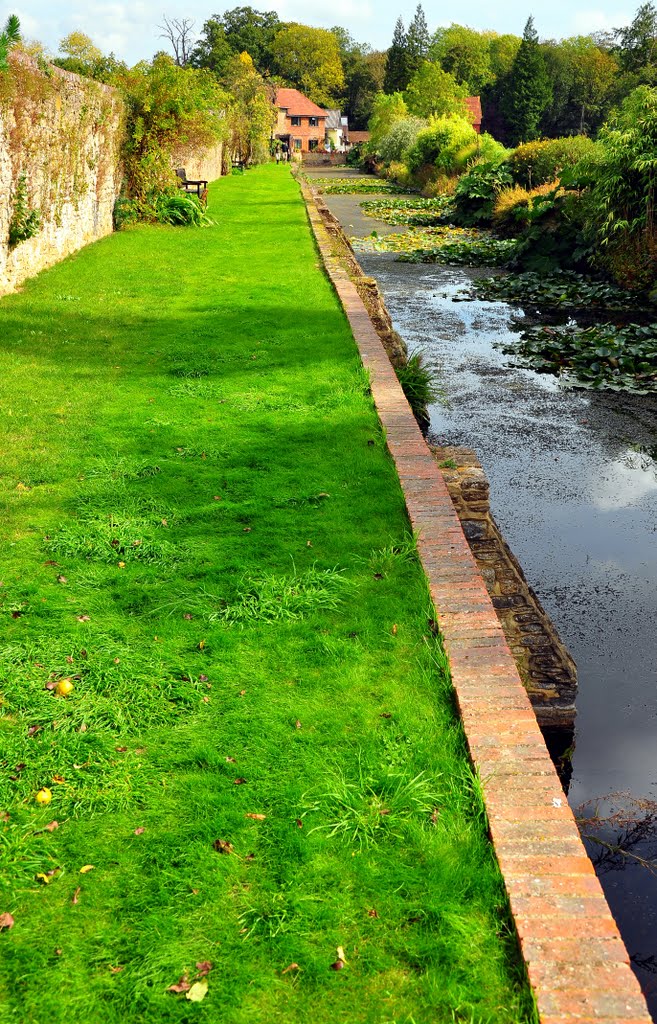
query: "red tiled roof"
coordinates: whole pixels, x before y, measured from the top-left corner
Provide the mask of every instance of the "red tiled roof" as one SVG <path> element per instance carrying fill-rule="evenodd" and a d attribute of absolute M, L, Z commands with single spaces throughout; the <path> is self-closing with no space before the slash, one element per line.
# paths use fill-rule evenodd
<path fill-rule="evenodd" d="M 354 144 L 362 142 L 368 142 L 370 139 L 370 131 L 365 131 L 353 130 L 349 129 L 349 141 Z"/>
<path fill-rule="evenodd" d="M 306 116 L 327 117 L 327 111 L 321 108 L 296 89 L 288 88 L 281 88 L 277 90 L 275 101 L 275 106 L 287 110 L 288 115 L 293 116 Z"/>
<path fill-rule="evenodd" d="M 466 106 L 473 116 L 475 124 L 481 124 L 483 116 L 482 109 L 481 100 L 479 96 L 469 97 L 464 100 Z"/>

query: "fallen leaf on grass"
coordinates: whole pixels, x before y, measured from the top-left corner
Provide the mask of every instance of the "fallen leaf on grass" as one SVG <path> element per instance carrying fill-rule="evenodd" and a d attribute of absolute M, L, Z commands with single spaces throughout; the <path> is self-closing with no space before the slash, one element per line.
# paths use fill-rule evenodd
<path fill-rule="evenodd" d="M 168 991 L 177 994 L 184 992 L 188 992 L 190 990 L 191 986 L 186 975 L 183 975 L 176 984 L 171 985 L 167 990 Z"/>
<path fill-rule="evenodd" d="M 42 727 L 39 725 L 33 725 L 28 728 L 28 737 L 34 736 L 37 732 L 41 731 Z"/>
<path fill-rule="evenodd" d="M 393 635 L 397 635 L 398 629 L 397 624 L 393 624 L 392 629 L 392 633 Z"/>
<path fill-rule="evenodd" d="M 36 873 L 35 878 L 40 881 L 45 885 L 48 885 L 53 879 L 57 877 L 60 869 L 53 869 L 46 872 L 42 872 Z"/>
<path fill-rule="evenodd" d="M 345 964 L 348 963 L 342 946 L 338 946 L 336 950 L 337 958 Z"/>
<path fill-rule="evenodd" d="M 186 998 L 191 1001 L 198 1002 L 202 1001 L 208 993 L 208 984 L 206 980 L 200 980 L 202 981 L 195 982 L 186 993 Z"/>
<path fill-rule="evenodd" d="M 61 584 L 67 584 L 68 582 L 67 578 L 66 577 L 62 575 L 58 575 L 57 578 L 57 582 Z"/>
<path fill-rule="evenodd" d="M 90 616 L 88 615 L 82 615 L 77 617 L 77 621 L 82 622 L 86 622 L 90 621 Z"/>
<path fill-rule="evenodd" d="M 301 721 L 297 719 L 295 723 L 295 728 L 297 729 L 301 729 L 302 727 Z"/>
<path fill-rule="evenodd" d="M 439 809 L 438 808 L 434 808 L 430 818 L 431 823 L 435 826 L 437 823 L 440 813 Z"/>
<path fill-rule="evenodd" d="M 111 966 L 110 964 L 109 968 L 111 973 L 116 974 L 120 973 L 121 972 L 125 969 L 124 965 Z"/>
<path fill-rule="evenodd" d="M 299 964 L 293 962 L 281 972 L 284 975 L 291 971 L 296 971 L 301 969 Z"/>
<path fill-rule="evenodd" d="M 77 905 L 79 901 L 79 895 L 81 891 L 81 887 L 77 887 L 73 895 L 72 900 L 72 904 Z"/>
<path fill-rule="evenodd" d="M 8 812 L 4 811 L 3 811 L 1 812 L 0 813 L 0 821 L 4 821 L 5 822 L 10 820 L 10 816 Z"/>
<path fill-rule="evenodd" d="M 134 834 L 136 835 L 140 835 L 144 833 L 145 832 L 145 828 L 143 827 L 139 827 L 134 830 Z"/>
<path fill-rule="evenodd" d="M 203 976 L 207 975 L 213 968 L 213 963 L 209 961 L 203 961 L 201 962 L 197 962 L 196 965 L 197 971 Z"/>
<path fill-rule="evenodd" d="M 14 919 L 12 915 L 8 913 L 0 914 L 0 930 L 8 930 L 12 928 L 15 923 Z"/>
<path fill-rule="evenodd" d="M 237 763 L 235 758 L 233 757 L 227 756 L 225 759 L 227 763 Z"/>
<path fill-rule="evenodd" d="M 65 784 L 66 780 L 63 776 L 57 774 L 52 777 L 52 782 L 55 784 Z"/>
<path fill-rule="evenodd" d="M 58 821 L 54 820 L 48 824 L 44 827 L 44 831 L 52 832 L 57 829 L 59 825 Z"/>
<path fill-rule="evenodd" d="M 213 843 L 213 849 L 223 854 L 230 854 L 234 852 L 233 845 L 228 841 L 220 839 L 216 839 Z"/>
<path fill-rule="evenodd" d="M 94 870 L 94 865 L 88 864 L 80 868 L 79 874 L 80 873 L 85 874 L 93 870 Z"/>
<path fill-rule="evenodd" d="M 68 655 L 67 657 L 66 655 L 66 662 L 69 664 L 73 664 L 74 662 L 74 660 L 72 656 Z"/>
<path fill-rule="evenodd" d="M 258 813 L 249 812 L 245 814 L 245 817 L 253 820 L 262 821 L 266 819 L 266 815 Z"/>
<path fill-rule="evenodd" d="M 142 755 L 146 753 L 147 748 L 145 747 L 138 747 L 140 748 L 135 748 L 135 754 L 140 755 Z"/>
<path fill-rule="evenodd" d="M 242 785 L 247 783 L 246 779 L 242 777 L 239 777 L 234 780 L 234 784 L 237 785 Z"/>
<path fill-rule="evenodd" d="M 125 752 L 128 750 L 127 746 L 118 746 L 114 748 L 116 752 Z"/>
<path fill-rule="evenodd" d="M 379 916 L 377 910 L 373 908 L 368 911 L 368 916 L 371 918 L 378 918 Z"/>
<path fill-rule="evenodd" d="M 242 697 L 246 694 L 246 689 L 244 689 L 239 692 L 239 696 Z"/>
<path fill-rule="evenodd" d="M 303 821 L 300 819 L 296 819 L 296 824 L 298 828 L 302 829 L 303 827 Z"/>

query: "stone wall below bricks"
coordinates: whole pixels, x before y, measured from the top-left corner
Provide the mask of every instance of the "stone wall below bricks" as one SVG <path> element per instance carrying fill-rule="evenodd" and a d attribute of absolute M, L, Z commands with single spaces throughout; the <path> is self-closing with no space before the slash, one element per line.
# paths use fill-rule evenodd
<path fill-rule="evenodd" d="M 576 715 L 577 671 L 575 663 L 560 639 L 554 626 L 525 577 L 522 569 L 505 540 L 490 510 L 488 480 L 474 452 L 466 448 L 432 446 L 432 451 L 441 469 L 470 547 L 485 583 L 539 723 L 542 727 L 572 729 Z"/>
<path fill-rule="evenodd" d="M 224 149 L 222 143 L 199 151 L 181 149 L 172 156 L 173 168 L 184 168 L 189 179 L 198 180 L 214 181 L 221 177 L 223 172 Z"/>

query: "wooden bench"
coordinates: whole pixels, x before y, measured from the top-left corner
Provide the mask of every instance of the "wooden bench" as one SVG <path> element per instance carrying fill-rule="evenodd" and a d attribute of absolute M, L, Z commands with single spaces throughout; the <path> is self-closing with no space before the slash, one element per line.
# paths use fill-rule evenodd
<path fill-rule="evenodd" d="M 180 180 L 180 187 L 190 194 L 196 194 L 202 204 L 207 206 L 207 191 L 208 181 L 204 180 L 197 180 L 187 179 L 185 168 L 178 168 L 175 173 Z"/>

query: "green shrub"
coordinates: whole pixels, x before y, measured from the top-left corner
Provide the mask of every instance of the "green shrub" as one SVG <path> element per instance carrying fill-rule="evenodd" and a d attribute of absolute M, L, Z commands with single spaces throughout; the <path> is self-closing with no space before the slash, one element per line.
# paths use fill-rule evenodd
<path fill-rule="evenodd" d="M 521 145 L 514 150 L 509 159 L 509 166 L 515 182 L 525 188 L 534 188 L 557 179 L 562 169 L 575 167 L 580 161 L 593 157 L 599 147 L 594 141 L 584 135 L 531 142 Z"/>
<path fill-rule="evenodd" d="M 412 173 L 417 173 L 423 168 L 429 166 L 445 173 L 454 173 L 462 163 L 464 150 L 477 143 L 477 135 L 472 126 L 465 118 L 458 115 L 451 115 L 432 120 L 427 128 L 419 132 L 416 141 L 407 154 L 407 163 Z"/>
<path fill-rule="evenodd" d="M 211 223 L 197 197 L 182 192 L 177 194 L 169 194 L 161 196 L 158 200 L 156 209 L 157 220 L 161 223 L 176 226 L 183 226 L 198 227 L 205 226 Z"/>
<path fill-rule="evenodd" d="M 365 150 L 366 146 L 364 142 L 359 142 L 350 149 L 346 157 L 346 165 L 353 167 L 361 167 L 365 155 Z"/>
<path fill-rule="evenodd" d="M 397 376 L 407 399 L 416 418 L 421 422 L 426 419 L 428 405 L 437 400 L 440 393 L 434 371 L 426 364 L 422 352 L 416 351 L 409 356 L 406 364 L 396 368 Z"/>
<path fill-rule="evenodd" d="M 427 121 L 417 117 L 408 117 L 395 123 L 388 132 L 381 140 L 378 147 L 378 154 L 385 163 L 402 162 L 406 153 L 410 150 L 415 143 L 420 132 L 427 127 Z"/>
<path fill-rule="evenodd" d="M 473 165 L 459 180 L 454 191 L 454 200 L 455 218 L 458 223 L 467 226 L 490 221 L 498 194 L 513 183 L 506 163 L 481 162 Z"/>
<path fill-rule="evenodd" d="M 657 276 L 657 229 L 655 223 L 655 154 L 657 150 L 657 89 L 642 86 L 630 94 L 610 122 L 601 129 L 599 136 L 601 153 L 584 164 L 590 175 L 590 219 L 599 264 L 612 273 L 616 281 L 629 288 L 640 289 L 653 286 Z"/>

